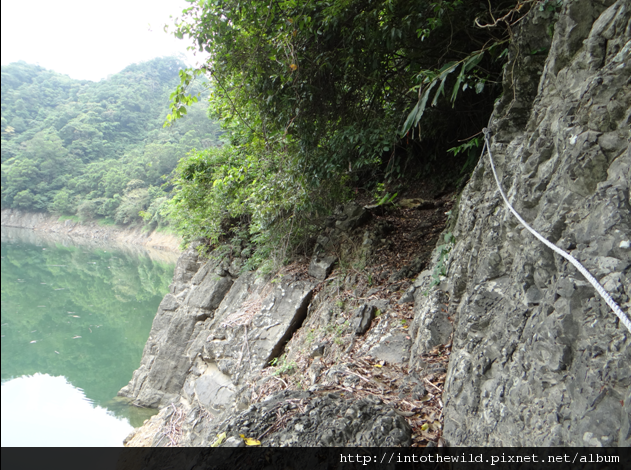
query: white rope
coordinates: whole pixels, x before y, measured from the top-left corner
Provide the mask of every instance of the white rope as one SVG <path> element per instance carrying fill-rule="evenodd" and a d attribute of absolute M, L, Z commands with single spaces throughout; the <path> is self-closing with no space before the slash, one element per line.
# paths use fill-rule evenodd
<path fill-rule="evenodd" d="M 485 127 L 483 131 L 485 138 L 484 147 L 481 154 L 484 155 L 485 148 L 488 152 L 489 158 L 494 177 L 501 195 L 505 203 L 513 214 L 525 228 L 533 234 L 538 239 L 547 246 L 557 253 L 562 256 L 575 266 L 592 285 L 601 296 L 624 325 L 631 333 L 631 322 L 622 310 L 602 286 L 582 265 L 578 260 L 568 253 L 562 250 L 547 240 L 531 227 L 516 211 L 509 202 L 501 186 L 494 164 L 491 154 L 489 139 L 489 135 L 490 131 Z"/>

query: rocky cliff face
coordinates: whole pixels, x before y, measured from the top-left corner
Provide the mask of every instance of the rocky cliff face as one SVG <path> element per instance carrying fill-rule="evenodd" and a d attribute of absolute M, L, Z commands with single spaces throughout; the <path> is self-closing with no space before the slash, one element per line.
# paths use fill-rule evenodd
<path fill-rule="evenodd" d="M 458 241 L 450 255 L 451 308 L 456 318 L 452 352 L 444 395 L 445 411 L 444 435 L 450 445 L 541 446 L 631 446 L 631 335 L 575 267 L 540 243 L 522 227 L 503 204 L 486 157 L 481 161 L 461 197 L 460 212 L 454 234 Z M 628 1 L 579 1 L 565 2 L 550 42 L 538 12 L 532 12 L 519 30 L 506 75 L 505 92 L 490 121 L 491 149 L 506 194 L 518 212 L 542 235 L 577 258 L 611 294 L 625 312 L 629 312 L 631 291 L 631 156 L 629 148 L 631 116 L 631 8 Z M 550 47 L 547 57 L 529 53 Z"/>
<path fill-rule="evenodd" d="M 178 262 L 170 293 L 163 299 L 153 324 L 140 366 L 129 385 L 120 391 L 122 396 L 133 397 L 136 403 L 143 406 L 160 407 L 173 403 L 180 394 L 186 400 L 198 402 L 211 413 L 217 415 L 233 405 L 251 370 L 259 370 L 278 354 L 287 340 L 305 318 L 314 283 L 298 281 L 288 281 L 270 284 L 268 278 L 251 273 L 238 276 L 238 266 L 212 259 L 201 264 L 194 248 L 185 252 Z"/>
<path fill-rule="evenodd" d="M 422 434 L 428 443 L 442 436 L 448 445 L 506 446 L 541 445 L 631 445 L 631 365 L 630 334 L 581 275 L 522 228 L 503 204 L 486 156 L 479 163 L 461 197 L 453 236 L 433 252 L 433 263 L 410 284 L 400 280 L 416 274 L 427 261 L 421 257 L 400 269 L 373 275 L 385 281 L 382 288 L 361 282 L 363 271 L 333 266 L 344 246 L 360 245 L 364 255 L 388 248 L 390 223 L 381 219 L 360 237 L 368 215 L 358 207 L 346 207 L 318 240 L 308 273 L 288 269 L 273 278 L 240 272 L 240 260 L 201 260 L 193 248 L 181 256 L 170 291 L 159 308 L 140 367 L 120 394 L 143 406 L 162 407 L 160 412 L 127 440 L 128 445 L 210 445 L 226 432 L 224 445 L 245 445 L 238 434 L 260 438 L 263 445 L 408 445 Z M 535 8 L 520 24 L 511 47 L 503 95 L 490 122 L 491 150 L 510 201 L 526 220 L 552 242 L 574 254 L 600 281 L 625 311 L 629 311 L 631 291 L 631 155 L 629 148 L 631 116 L 631 9 L 627 1 L 565 1 L 551 36 L 551 19 Z M 439 263 L 449 268 L 439 287 L 431 285 Z M 276 363 L 276 372 L 299 369 L 298 379 L 269 372 L 268 363 Z M 438 215 L 447 209 L 442 200 L 416 209 L 435 208 Z M 413 236 L 430 236 L 421 230 Z"/>

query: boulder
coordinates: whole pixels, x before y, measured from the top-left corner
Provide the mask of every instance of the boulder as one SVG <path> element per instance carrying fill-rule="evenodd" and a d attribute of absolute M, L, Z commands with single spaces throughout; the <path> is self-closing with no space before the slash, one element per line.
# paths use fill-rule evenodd
<path fill-rule="evenodd" d="M 338 229 L 342 231 L 349 231 L 361 225 L 369 220 L 371 216 L 370 212 L 363 207 L 354 202 L 352 202 L 343 206 L 338 214 L 335 226 Z"/>
<path fill-rule="evenodd" d="M 365 333 L 370 327 L 372 321 L 378 308 L 372 305 L 362 304 L 356 311 L 351 320 L 351 323 L 356 335 L 361 335 Z"/>
<path fill-rule="evenodd" d="M 309 266 L 308 273 L 313 277 L 319 280 L 323 280 L 326 279 L 332 270 L 334 265 L 337 260 L 337 257 L 332 255 L 325 255 L 323 256 L 316 254 L 312 257 L 312 259 Z"/>
<path fill-rule="evenodd" d="M 347 447 L 406 446 L 411 444 L 411 429 L 403 417 L 396 413 L 393 408 L 384 404 L 377 398 L 359 398 L 351 396 L 344 397 L 337 393 L 317 393 L 293 391 L 283 391 L 268 397 L 265 401 L 255 404 L 240 414 L 196 431 L 194 440 L 181 443 L 186 445 L 207 446 L 214 440 L 216 435 L 225 432 L 228 437 L 251 436 L 261 436 L 261 445 L 266 446 L 333 447 Z"/>

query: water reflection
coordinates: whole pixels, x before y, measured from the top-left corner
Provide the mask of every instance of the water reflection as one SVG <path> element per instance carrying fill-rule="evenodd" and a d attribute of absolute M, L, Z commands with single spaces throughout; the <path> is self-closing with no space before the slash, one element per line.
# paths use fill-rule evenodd
<path fill-rule="evenodd" d="M 121 436 L 126 436 L 133 429 L 127 419 L 118 418 L 110 411 L 95 404 L 87 398 L 82 390 L 70 384 L 65 377 L 54 377 L 47 374 L 36 374 L 10 380 L 2 384 L 1 391 L 2 414 L 1 435 L 2 446 L 32 446 L 43 445 L 51 447 L 64 446 L 121 446 Z"/>
<path fill-rule="evenodd" d="M 8 422 L 4 407 L 21 409 L 5 399 L 5 388 L 17 381 L 23 385 L 43 383 L 42 374 L 66 380 L 88 397 L 86 404 L 96 410 L 105 409 L 137 428 L 153 411 L 129 407 L 114 398 L 118 390 L 128 382 L 134 369 L 138 367 L 156 309 L 171 282 L 174 264 L 158 259 L 152 259 L 146 252 L 105 246 L 94 247 L 55 243 L 52 238 L 33 239 L 33 231 L 2 228 L 1 330 L 2 424 L 3 432 L 2 445 L 5 445 L 5 426 L 19 426 Z M 53 445 L 48 440 L 37 442 L 31 440 L 28 445 Z M 36 395 L 37 404 L 43 399 L 41 395 Z M 77 445 L 67 441 L 63 445 Z M 117 444 L 126 436 L 124 432 Z"/>

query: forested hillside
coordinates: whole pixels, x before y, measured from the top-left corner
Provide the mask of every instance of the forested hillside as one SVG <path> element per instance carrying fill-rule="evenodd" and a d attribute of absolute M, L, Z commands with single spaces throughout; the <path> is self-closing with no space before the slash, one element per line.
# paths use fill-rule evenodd
<path fill-rule="evenodd" d="M 200 104 L 189 108 L 187 117 L 168 127 L 162 127 L 168 112 L 169 96 L 179 81 L 179 71 L 186 66 L 176 58 L 158 58 L 144 63 L 131 65 L 118 73 L 98 82 L 78 80 L 23 62 L 2 66 L 2 206 L 32 211 L 47 211 L 58 214 L 75 215 L 82 219 L 103 218 L 106 222 L 126 224 L 140 221 L 139 211 L 152 226 L 163 222 L 157 208 L 166 201 L 163 175 L 169 175 L 179 160 L 194 148 L 200 150 L 219 144 L 220 128 L 206 116 L 206 107 Z M 199 86 L 190 92 L 203 91 Z"/>

